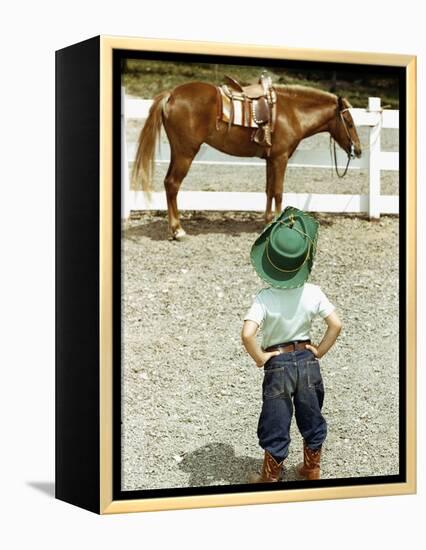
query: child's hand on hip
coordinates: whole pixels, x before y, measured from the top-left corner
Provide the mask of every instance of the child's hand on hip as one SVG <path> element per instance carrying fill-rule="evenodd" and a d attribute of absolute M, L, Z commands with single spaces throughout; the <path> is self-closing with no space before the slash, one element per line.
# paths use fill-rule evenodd
<path fill-rule="evenodd" d="M 271 352 L 262 352 L 261 357 L 261 362 L 256 362 L 256 366 L 261 369 L 264 365 L 271 357 L 279 355 L 282 352 L 278 351 L 273 351 Z"/>
<path fill-rule="evenodd" d="M 327 326 L 326 332 L 319 345 L 317 346 L 310 344 L 306 344 L 306 348 L 312 352 L 317 359 L 321 359 L 328 351 L 334 344 L 337 338 L 341 331 L 342 325 L 340 320 L 335 311 L 334 311 L 325 318 Z"/>
<path fill-rule="evenodd" d="M 322 356 L 319 351 L 317 346 L 315 346 L 311 344 L 306 344 L 306 348 L 314 354 L 316 358 L 320 359 Z"/>

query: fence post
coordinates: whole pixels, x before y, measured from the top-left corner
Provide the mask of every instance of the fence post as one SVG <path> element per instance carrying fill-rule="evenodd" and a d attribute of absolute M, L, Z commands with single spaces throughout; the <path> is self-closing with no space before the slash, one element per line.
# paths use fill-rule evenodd
<path fill-rule="evenodd" d="M 377 113 L 374 126 L 369 126 L 369 189 L 368 212 L 370 219 L 375 218 L 380 218 L 380 196 L 381 190 L 380 179 L 380 175 L 381 133 L 381 99 L 377 97 L 370 97 L 368 100 L 368 111 L 370 112 Z"/>
<path fill-rule="evenodd" d="M 123 85 L 121 88 L 121 217 L 123 221 L 127 220 L 130 214 L 130 186 L 128 170 L 127 139 L 126 138 L 126 112 L 125 105 L 126 101 L 125 88 Z"/>

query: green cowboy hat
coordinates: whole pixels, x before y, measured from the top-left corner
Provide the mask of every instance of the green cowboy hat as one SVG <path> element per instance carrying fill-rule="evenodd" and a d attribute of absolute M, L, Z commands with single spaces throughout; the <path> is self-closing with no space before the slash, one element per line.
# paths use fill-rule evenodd
<path fill-rule="evenodd" d="M 279 288 L 293 288 L 302 286 L 307 279 L 311 271 L 316 250 L 316 243 L 319 223 L 308 214 L 294 207 L 287 207 L 269 224 L 265 228 L 256 240 L 251 249 L 251 260 L 254 268 L 259 276 L 271 286 Z"/>

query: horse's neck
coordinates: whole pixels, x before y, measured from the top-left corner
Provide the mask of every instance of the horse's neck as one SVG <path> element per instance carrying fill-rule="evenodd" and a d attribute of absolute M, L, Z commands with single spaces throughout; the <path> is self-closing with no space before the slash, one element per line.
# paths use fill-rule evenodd
<path fill-rule="evenodd" d="M 284 101 L 290 101 L 294 110 L 294 114 L 297 118 L 300 131 L 300 139 L 306 138 L 321 132 L 329 130 L 335 115 L 336 105 L 332 98 L 326 96 L 322 102 L 317 99 L 310 101 L 307 97 L 296 98 L 289 100 L 284 97 Z"/>
<path fill-rule="evenodd" d="M 334 117 L 335 109 L 335 105 L 330 104 L 326 104 L 315 108 L 311 108 L 304 111 L 301 108 L 299 119 L 301 128 L 303 135 L 302 139 L 306 138 L 321 132 L 329 131 L 330 125 Z"/>

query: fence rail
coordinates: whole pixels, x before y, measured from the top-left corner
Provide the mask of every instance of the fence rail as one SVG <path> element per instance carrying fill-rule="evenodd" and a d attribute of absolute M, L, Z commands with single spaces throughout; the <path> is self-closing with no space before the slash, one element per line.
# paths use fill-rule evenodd
<path fill-rule="evenodd" d="M 395 195 L 380 195 L 380 174 L 382 170 L 399 171 L 399 152 L 386 152 L 381 150 L 381 129 L 386 128 L 399 128 L 399 110 L 381 110 L 380 98 L 369 98 L 367 109 L 350 109 L 356 127 L 368 127 L 368 143 L 361 159 L 354 159 L 350 164 L 351 171 L 363 169 L 368 172 L 369 186 L 369 195 L 294 193 L 285 193 L 283 202 L 308 211 L 352 213 L 366 212 L 372 218 L 379 218 L 381 213 L 397 214 L 399 210 L 399 197 Z M 127 143 L 126 135 L 127 119 L 146 119 L 153 100 L 141 100 L 126 97 L 123 89 L 122 94 L 121 132 L 122 160 L 122 217 L 127 218 L 132 210 L 162 210 L 167 208 L 164 192 L 152 192 L 150 203 L 142 191 L 130 190 L 129 171 L 136 154 L 136 143 Z M 265 194 L 250 192 L 214 192 L 180 191 L 179 196 L 179 209 L 184 210 L 230 210 L 263 211 L 265 202 Z M 243 166 L 264 166 L 266 161 L 256 158 L 240 158 L 227 155 L 203 144 L 193 163 L 198 164 L 227 165 L 231 167 Z M 329 150 L 308 150 L 298 149 L 287 164 L 296 168 L 332 168 Z M 170 151 L 168 143 L 163 142 L 156 152 L 156 163 L 169 163 Z M 341 149 L 337 155 L 338 166 L 342 168 L 346 166 L 347 156 Z"/>

